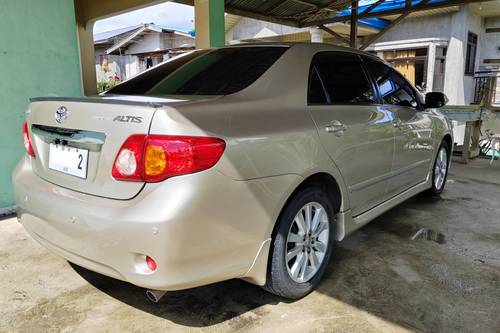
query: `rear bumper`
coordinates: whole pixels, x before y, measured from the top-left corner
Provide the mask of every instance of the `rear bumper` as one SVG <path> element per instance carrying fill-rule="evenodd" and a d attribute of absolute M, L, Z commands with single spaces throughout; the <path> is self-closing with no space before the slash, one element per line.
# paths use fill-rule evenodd
<path fill-rule="evenodd" d="M 165 290 L 183 289 L 238 277 L 247 277 L 254 281 L 262 281 L 266 276 L 247 276 L 262 245 L 269 237 L 283 201 L 283 194 L 287 192 L 298 176 L 282 176 L 252 181 L 234 181 L 214 170 L 170 179 L 161 183 L 149 184 L 132 200 L 115 200 L 84 194 L 57 186 L 41 179 L 32 172 L 30 158 L 26 156 L 12 173 L 19 220 L 33 237 L 48 249 L 70 261 L 94 271 L 147 288 Z M 155 272 L 148 271 L 144 263 L 144 254 L 153 257 L 159 266 Z"/>

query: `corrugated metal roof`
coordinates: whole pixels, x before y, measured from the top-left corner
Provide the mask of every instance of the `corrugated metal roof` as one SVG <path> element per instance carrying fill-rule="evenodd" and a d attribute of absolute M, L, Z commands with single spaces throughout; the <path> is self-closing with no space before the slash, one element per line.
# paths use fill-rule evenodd
<path fill-rule="evenodd" d="M 114 30 L 104 32 L 100 33 L 94 34 L 94 43 L 97 44 L 111 41 L 119 37 L 123 37 L 122 35 L 129 34 L 143 28 L 148 29 L 160 29 L 165 31 L 176 32 L 183 34 L 187 36 L 193 36 L 193 31 L 182 29 L 173 28 L 152 23 L 148 23 L 146 24 L 141 24 Z"/>
<path fill-rule="evenodd" d="M 131 32 L 132 31 L 140 28 L 144 25 L 140 24 L 138 25 L 132 26 L 113 30 L 94 34 L 94 41 L 95 43 L 105 41 L 120 35 Z"/>
<path fill-rule="evenodd" d="M 346 8 L 351 4 L 350 0 L 264 0 L 226 0 L 226 9 L 229 11 L 234 10 L 263 15 L 278 19 L 297 21 L 323 16 L 325 13 L 329 16 L 333 15 Z"/>
<path fill-rule="evenodd" d="M 227 32 L 231 30 L 241 19 L 241 16 L 234 15 L 230 14 L 226 14 L 225 17 L 225 32 Z"/>
<path fill-rule="evenodd" d="M 442 15 L 452 13 L 459 11 L 459 7 L 458 6 L 454 6 L 452 7 L 440 8 L 427 10 L 419 11 L 412 13 L 408 16 L 408 18 L 417 17 L 422 17 L 436 15 Z M 384 19 L 392 21 L 392 20 L 396 19 L 399 15 L 392 15 L 390 16 L 385 16 Z"/>
<path fill-rule="evenodd" d="M 225 0 L 225 9 L 227 13 L 247 17 L 283 24 L 296 27 L 307 27 L 336 22 L 349 20 L 350 16 L 350 8 L 352 0 Z M 365 19 L 377 17 L 385 17 L 393 15 L 404 14 L 408 9 L 406 8 L 407 0 L 386 0 L 374 8 L 373 8 Z M 410 0 L 411 8 L 412 11 L 418 11 L 438 10 L 442 8 L 451 7 L 467 3 L 484 1 L 482 0 Z M 359 0 L 359 13 L 361 14 L 378 0 Z M 173 0 L 181 3 L 193 5 L 194 0 Z M 382 29 L 381 22 L 372 22 L 379 25 L 377 29 Z M 433 11 L 428 11 L 425 15 L 433 14 Z"/>
<path fill-rule="evenodd" d="M 428 10 L 415 12 L 409 15 L 409 17 L 418 17 L 436 15 L 441 15 L 455 12 L 459 11 L 459 7 L 458 6 L 455 6 L 451 7 L 441 8 Z"/>

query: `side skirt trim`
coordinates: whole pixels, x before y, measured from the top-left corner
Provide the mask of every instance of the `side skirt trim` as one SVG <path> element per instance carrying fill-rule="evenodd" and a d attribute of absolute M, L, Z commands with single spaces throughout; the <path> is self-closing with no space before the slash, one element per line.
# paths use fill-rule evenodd
<path fill-rule="evenodd" d="M 346 214 L 344 224 L 345 232 L 345 236 L 346 236 L 363 226 L 377 217 L 415 195 L 424 191 L 430 188 L 432 186 L 428 178 L 426 181 L 420 183 L 397 195 L 388 200 L 364 213 L 355 217 L 351 215 Z"/>

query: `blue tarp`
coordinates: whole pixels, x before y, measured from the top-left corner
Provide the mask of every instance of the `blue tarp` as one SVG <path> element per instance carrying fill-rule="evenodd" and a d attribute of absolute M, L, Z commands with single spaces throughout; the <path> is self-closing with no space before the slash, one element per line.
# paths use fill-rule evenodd
<path fill-rule="evenodd" d="M 406 4 L 405 0 L 386 0 L 385 2 L 379 5 L 372 10 L 371 13 L 381 13 L 397 9 L 401 9 L 405 8 Z M 367 1 L 361 1 L 360 4 L 362 4 L 358 9 L 359 14 L 363 13 L 363 11 L 369 9 L 370 5 L 376 2 L 376 0 L 371 0 Z M 339 13 L 336 17 L 350 16 L 351 12 L 350 8 Z M 449 0 L 429 0 L 427 4 L 445 3 Z M 412 6 L 417 5 L 424 0 L 411 0 Z"/>
<path fill-rule="evenodd" d="M 386 0 L 385 2 L 379 5 L 372 10 L 371 13 L 377 13 L 381 14 L 388 11 L 405 8 L 406 4 L 405 0 Z M 380 30 L 386 27 L 391 21 L 380 18 L 368 18 L 364 19 L 360 19 L 358 23 L 375 28 Z M 361 14 L 378 0 L 366 0 L 364 1 L 360 1 L 360 5 L 358 9 L 358 13 Z M 348 8 L 339 13 L 336 17 L 349 17 L 351 14 L 351 8 Z M 449 0 L 429 0 L 427 4 L 445 3 Z M 417 5 L 424 0 L 412 0 L 412 6 Z"/>

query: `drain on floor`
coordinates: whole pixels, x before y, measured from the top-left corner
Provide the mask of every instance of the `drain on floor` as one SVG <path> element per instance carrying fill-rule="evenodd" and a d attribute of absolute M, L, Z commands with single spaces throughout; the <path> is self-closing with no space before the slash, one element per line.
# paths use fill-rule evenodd
<path fill-rule="evenodd" d="M 441 233 L 431 229 L 423 228 L 418 228 L 417 232 L 411 237 L 411 240 L 426 240 L 433 241 L 439 244 L 444 244 L 445 242 L 445 235 Z"/>

